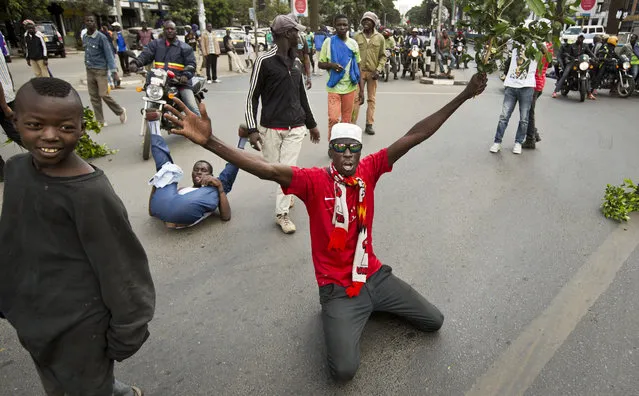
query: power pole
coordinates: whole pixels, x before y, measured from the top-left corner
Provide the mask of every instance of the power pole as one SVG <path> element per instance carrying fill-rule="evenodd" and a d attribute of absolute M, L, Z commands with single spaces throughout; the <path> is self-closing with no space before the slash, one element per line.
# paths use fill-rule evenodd
<path fill-rule="evenodd" d="M 206 27 L 206 17 L 203 0 L 198 0 L 198 17 L 200 31 L 203 32 Z"/>
<path fill-rule="evenodd" d="M 122 15 L 121 0 L 115 0 L 116 12 L 116 21 L 122 25 Z"/>
<path fill-rule="evenodd" d="M 310 27 L 312 31 L 317 31 L 319 27 L 319 0 L 310 0 L 309 8 L 310 16 Z"/>
<path fill-rule="evenodd" d="M 437 41 L 441 36 L 441 25 L 442 14 L 443 4 L 443 0 L 439 0 L 438 10 L 437 27 L 436 33 L 435 44 L 434 48 L 436 53 L 437 53 Z M 435 64 L 435 74 L 437 77 L 438 64 L 440 63 L 436 61 Z M 441 70 L 440 73 L 443 73 L 443 70 Z"/>

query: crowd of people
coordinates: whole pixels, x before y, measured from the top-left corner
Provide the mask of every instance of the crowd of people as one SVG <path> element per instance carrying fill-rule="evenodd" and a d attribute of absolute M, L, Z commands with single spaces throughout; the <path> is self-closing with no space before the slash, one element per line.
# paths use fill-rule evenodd
<path fill-rule="evenodd" d="M 228 162 L 216 178 L 211 162 L 200 160 L 193 164 L 190 187 L 178 188 L 183 171 L 174 161 L 160 131 L 152 131 L 152 150 L 156 172 L 150 183 L 149 213 L 174 229 L 194 226 L 217 211 L 224 222 L 232 219 L 228 195 L 240 170 L 276 183 L 275 222 L 286 235 L 297 231 L 289 215 L 295 196 L 304 203 L 308 212 L 312 259 L 319 291 L 328 368 L 338 381 L 352 380 L 358 369 L 360 336 L 372 311 L 393 312 L 424 332 L 438 331 L 445 316 L 412 287 L 394 275 L 390 266 L 382 264 L 373 251 L 374 190 L 379 180 L 406 153 L 432 136 L 461 105 L 485 90 L 487 75 L 476 73 L 461 93 L 433 114 L 420 121 L 388 147 L 362 158 L 363 134 L 374 135 L 377 81 L 386 61 L 385 48 L 390 45 L 424 46 L 417 29 L 408 38 L 390 31 L 379 32 L 380 21 L 375 13 L 365 12 L 359 22 L 363 29 L 350 37 L 350 18 L 340 14 L 334 18 L 335 36 L 322 29 L 310 35 L 293 15 L 278 15 L 271 24 L 272 43 L 248 65 L 237 57 L 229 31 L 222 43 L 240 73 L 252 66 L 245 108 L 245 124 L 239 126 L 237 145 L 230 145 L 212 134 L 212 122 L 203 103 L 197 103 L 189 84 L 200 65 L 211 83 L 219 82 L 216 64 L 222 50 L 210 24 L 199 34 L 195 25 L 183 41 L 178 40 L 175 23 L 164 21 L 162 37 L 156 39 L 145 24 L 135 40 L 142 52 L 131 60 L 119 25 L 98 29 L 95 16 L 86 16 L 83 39 L 89 96 L 98 122 L 105 124 L 102 101 L 125 123 L 127 112 L 109 94 L 117 54 L 124 74 L 149 66 L 173 71 L 182 84 L 174 106 L 167 105 L 165 117 L 176 127 L 170 132 L 182 135 Z M 84 131 L 82 102 L 70 83 L 46 75 L 47 58 L 41 37 L 28 27 L 28 60 L 37 76 L 15 92 L 6 64 L 0 56 L 0 124 L 8 136 L 29 151 L 0 164 L 6 182 L 0 224 L 0 315 L 8 320 L 33 360 L 47 395 L 143 395 L 139 388 L 115 380 L 113 365 L 134 355 L 149 337 L 148 324 L 154 316 L 155 291 L 146 254 L 130 225 L 126 209 L 101 170 L 81 159 L 74 150 Z M 535 126 L 535 104 L 544 87 L 547 63 L 538 71 L 536 61 L 527 60 L 514 49 L 506 78 L 504 103 L 491 152 L 498 153 L 511 114 L 519 102 L 520 118 L 513 152 L 535 147 L 540 138 Z M 306 94 L 317 62 L 318 72 L 327 71 L 328 123 L 328 167 L 300 168 L 296 165 L 306 135 L 317 145 L 322 136 Z M 445 32 L 435 44 L 445 59 L 453 44 Z M 356 125 L 359 107 L 367 103 L 365 130 Z M 261 154 L 245 151 L 246 143 Z M 550 44 L 543 51 L 553 51 Z"/>

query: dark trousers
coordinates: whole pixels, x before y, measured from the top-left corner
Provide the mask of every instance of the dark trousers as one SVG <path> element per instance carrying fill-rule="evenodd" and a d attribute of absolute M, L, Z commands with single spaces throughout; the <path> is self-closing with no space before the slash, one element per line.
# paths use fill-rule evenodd
<path fill-rule="evenodd" d="M 320 302 L 322 306 L 322 320 L 327 352 L 327 360 L 331 375 L 337 380 L 346 381 L 353 378 L 360 364 L 360 337 L 367 321 L 373 311 L 386 312 L 397 315 L 405 319 L 421 331 L 432 332 L 439 330 L 443 323 L 444 317 L 442 313 L 409 285 L 393 275 L 391 267 L 384 265 L 373 275 L 369 278 L 358 296 L 350 299 L 345 292 L 345 288 L 334 284 L 326 285 L 319 288 Z"/>
<path fill-rule="evenodd" d="M 529 113 L 528 124 L 527 134 L 527 138 L 534 139 L 537 129 L 535 123 L 535 111 L 536 103 L 537 99 L 541 96 L 542 92 L 540 91 L 534 91 L 533 98 L 530 109 Z"/>
<path fill-rule="evenodd" d="M 555 92 L 560 92 L 561 89 L 565 81 L 573 67 L 575 63 L 574 61 L 572 62 L 568 62 L 566 63 L 562 74 L 557 81 L 554 91 Z"/>
<path fill-rule="evenodd" d="M 121 67 L 124 74 L 129 74 L 129 57 L 126 52 L 118 52 L 118 56 L 120 60 Z"/>
<path fill-rule="evenodd" d="M 219 56 L 215 54 L 210 54 L 206 56 L 206 71 L 207 79 L 210 80 L 217 80 L 217 61 Z"/>

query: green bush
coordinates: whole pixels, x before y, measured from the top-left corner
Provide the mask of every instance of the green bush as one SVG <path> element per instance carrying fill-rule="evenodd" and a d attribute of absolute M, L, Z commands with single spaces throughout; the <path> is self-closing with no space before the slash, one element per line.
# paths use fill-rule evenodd
<path fill-rule="evenodd" d="M 84 111 L 85 133 L 79 140 L 75 150 L 78 155 L 84 159 L 93 159 L 113 154 L 117 151 L 109 149 L 105 144 L 99 144 L 91 139 L 89 135 L 89 131 L 92 131 L 98 135 L 101 131 L 101 126 L 95 118 L 94 112 L 89 108 L 85 106 Z"/>
<path fill-rule="evenodd" d="M 639 187 L 634 184 L 631 179 L 625 179 L 623 183 L 619 186 L 615 186 L 608 184 L 606 187 L 605 194 L 601 208 L 604 215 L 606 217 L 620 222 L 629 220 L 629 213 L 639 211 Z"/>

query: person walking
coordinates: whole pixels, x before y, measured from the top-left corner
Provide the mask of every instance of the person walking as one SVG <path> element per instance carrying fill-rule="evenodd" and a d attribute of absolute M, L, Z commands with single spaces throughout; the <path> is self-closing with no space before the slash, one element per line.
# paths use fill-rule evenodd
<path fill-rule="evenodd" d="M 529 117 L 526 138 L 521 147 L 525 149 L 536 149 L 536 143 L 541 142 L 541 138 L 536 127 L 535 113 L 536 103 L 543 91 L 546 81 L 546 72 L 549 66 L 549 62 L 547 61 L 546 54 L 549 52 L 552 58 L 553 53 L 552 44 L 548 42 L 541 50 L 544 55 L 542 58 L 542 66 L 541 70 L 537 70 L 535 75 L 536 83 L 529 113 Z"/>
<path fill-rule="evenodd" d="M 24 36 L 25 42 L 25 56 L 27 63 L 33 70 L 35 77 L 50 77 L 48 69 L 48 57 L 45 39 L 46 39 L 42 32 L 36 30 L 35 23 L 30 20 L 25 20 L 24 24 L 26 28 L 26 32 Z"/>
<path fill-rule="evenodd" d="M 366 95 L 368 105 L 366 115 L 366 121 L 365 134 L 374 135 L 375 131 L 373 127 L 375 110 L 377 82 L 386 61 L 385 50 L 385 40 L 382 34 L 375 29 L 379 24 L 379 20 L 376 14 L 372 12 L 366 12 L 363 16 L 360 22 L 363 28 L 363 31 L 356 33 L 354 39 L 358 43 L 361 60 L 361 77 L 362 81 L 361 88 L 358 93 L 358 103 L 354 107 L 352 118 L 352 122 L 356 123 L 358 118 L 360 107 L 364 103 Z M 365 96 L 363 89 L 366 86 L 367 91 Z"/>
<path fill-rule="evenodd" d="M 223 44 L 225 48 L 227 54 L 231 59 L 232 64 L 235 69 L 237 73 L 247 73 L 249 72 L 245 69 L 239 56 L 236 52 L 232 39 L 230 29 L 226 29 L 226 34 L 223 39 Z"/>
<path fill-rule="evenodd" d="M 154 38 L 152 31 L 148 29 L 148 25 L 146 21 L 141 23 L 141 30 L 137 32 L 136 40 L 136 44 L 137 48 L 141 50 L 148 46 L 149 44 Z"/>
<path fill-rule="evenodd" d="M 325 26 L 322 26 L 314 35 L 313 43 L 316 51 L 316 55 L 318 59 L 318 64 L 320 55 L 323 45 L 324 41 L 329 38 L 328 32 Z M 323 74 L 322 69 L 318 67 L 319 68 L 318 75 L 322 76 Z"/>
<path fill-rule="evenodd" d="M 124 78 L 130 75 L 129 68 L 129 57 L 127 53 L 127 47 L 126 42 L 122 33 L 122 29 L 120 23 L 114 22 L 112 25 L 115 33 L 114 35 L 114 39 L 117 50 L 117 54 L 120 61 L 120 65 L 122 69 L 123 74 Z"/>
<path fill-rule="evenodd" d="M 319 57 L 318 68 L 329 71 L 327 86 L 328 96 L 328 141 L 330 141 L 333 126 L 339 123 L 350 123 L 354 104 L 355 93 L 358 87 L 362 82 L 359 69 L 360 58 L 359 47 L 356 41 L 348 36 L 349 21 L 345 15 L 337 15 L 334 19 L 334 27 L 338 34 L 324 41 Z"/>
<path fill-rule="evenodd" d="M 201 37 L 201 48 L 205 58 L 207 82 L 210 83 L 218 83 L 222 82 L 218 79 L 217 70 L 217 62 L 221 53 L 220 46 L 212 27 L 212 23 L 207 23 L 205 30 Z"/>
<path fill-rule="evenodd" d="M 87 85 L 90 98 L 96 119 L 103 126 L 107 126 L 104 117 L 102 105 L 102 100 L 119 118 L 121 123 L 125 123 L 127 119 L 126 109 L 121 106 L 109 95 L 108 82 L 107 76 L 109 72 L 117 69 L 111 45 L 105 35 L 98 31 L 95 16 L 91 15 L 85 17 L 84 21 L 88 32 L 83 36 L 83 46 L 85 50 L 85 63 L 87 75 Z"/>
<path fill-rule="evenodd" d="M 258 151 L 263 151 L 264 158 L 269 162 L 294 166 L 297 162 L 304 138 L 309 130 L 312 143 L 319 143 L 320 133 L 310 107 L 303 82 L 301 64 L 296 59 L 299 32 L 307 29 L 290 14 L 276 16 L 271 27 L 274 37 L 274 47 L 258 57 L 251 77 L 245 112 L 251 146 Z M 296 232 L 295 224 L 289 219 L 289 211 L 293 204 L 292 195 L 286 195 L 278 186 L 275 205 L 276 222 L 285 234 Z M 256 119 L 260 99 L 262 106 L 259 129 Z"/>
<path fill-rule="evenodd" d="M 535 77 L 536 73 L 537 63 L 534 59 L 527 59 L 524 54 L 520 55 L 516 47 L 512 51 L 510 66 L 504 82 L 505 89 L 504 98 L 501 115 L 500 115 L 494 142 L 490 148 L 490 153 L 496 153 L 500 151 L 502 146 L 502 140 L 510 118 L 518 101 L 519 103 L 520 119 L 515 139 L 513 154 L 521 154 L 522 150 L 522 145 L 527 133 L 529 113 L 533 98 L 534 89 L 536 85 L 536 81 Z"/>

